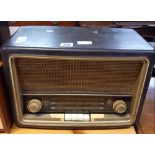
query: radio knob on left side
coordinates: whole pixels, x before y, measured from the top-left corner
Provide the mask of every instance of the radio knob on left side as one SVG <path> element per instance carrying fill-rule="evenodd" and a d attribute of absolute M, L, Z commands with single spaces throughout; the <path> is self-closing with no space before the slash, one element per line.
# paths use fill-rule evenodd
<path fill-rule="evenodd" d="M 42 107 L 42 104 L 40 100 L 36 99 L 32 99 L 28 102 L 27 107 L 28 111 L 32 113 L 36 113 L 40 111 Z"/>

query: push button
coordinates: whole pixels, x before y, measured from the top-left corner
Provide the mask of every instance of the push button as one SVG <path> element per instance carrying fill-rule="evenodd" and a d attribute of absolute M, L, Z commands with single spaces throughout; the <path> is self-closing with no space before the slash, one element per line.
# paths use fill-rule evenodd
<path fill-rule="evenodd" d="M 90 115 L 88 114 L 65 114 L 65 121 L 90 121 Z"/>

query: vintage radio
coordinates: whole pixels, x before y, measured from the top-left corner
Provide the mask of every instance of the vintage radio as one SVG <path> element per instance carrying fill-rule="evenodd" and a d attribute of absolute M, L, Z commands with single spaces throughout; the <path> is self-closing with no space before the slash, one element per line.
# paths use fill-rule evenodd
<path fill-rule="evenodd" d="M 143 105 L 154 63 L 154 52 L 152 47 L 137 33 L 133 30 L 129 29 L 109 28 L 103 28 L 55 27 L 31 27 L 23 27 L 15 33 L 13 37 L 9 41 L 4 44 L 2 53 L 5 75 L 9 94 L 12 107 L 13 107 L 16 124 L 22 127 L 49 128 L 66 129 L 83 128 L 91 129 L 95 128 L 126 127 L 132 125 L 138 120 Z"/>
<path fill-rule="evenodd" d="M 12 124 L 12 122 L 10 118 L 11 118 L 10 115 L 7 103 L 7 99 L 5 85 L 3 73 L 2 66 L 3 68 L 2 63 L 1 61 L 0 64 L 0 132 L 6 132 L 8 133 Z"/>

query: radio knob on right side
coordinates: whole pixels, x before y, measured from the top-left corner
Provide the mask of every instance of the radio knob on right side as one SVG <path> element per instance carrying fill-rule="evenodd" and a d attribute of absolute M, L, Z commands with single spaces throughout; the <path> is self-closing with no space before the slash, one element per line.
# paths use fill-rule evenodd
<path fill-rule="evenodd" d="M 126 105 L 125 101 L 121 100 L 118 100 L 114 101 L 113 105 L 113 109 L 116 113 L 121 114 L 125 113 L 127 109 L 127 105 Z"/>

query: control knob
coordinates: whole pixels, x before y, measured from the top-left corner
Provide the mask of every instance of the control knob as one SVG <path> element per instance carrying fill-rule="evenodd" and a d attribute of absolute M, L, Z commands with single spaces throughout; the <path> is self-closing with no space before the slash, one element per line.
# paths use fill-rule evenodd
<path fill-rule="evenodd" d="M 36 113 L 40 111 L 42 106 L 42 104 L 40 100 L 36 99 L 32 99 L 28 102 L 27 107 L 28 111 L 30 111 L 32 113 Z"/>
<path fill-rule="evenodd" d="M 126 105 L 125 101 L 121 100 L 118 100 L 114 101 L 113 105 L 113 109 L 116 113 L 120 114 L 124 113 L 127 109 L 127 105 Z"/>

